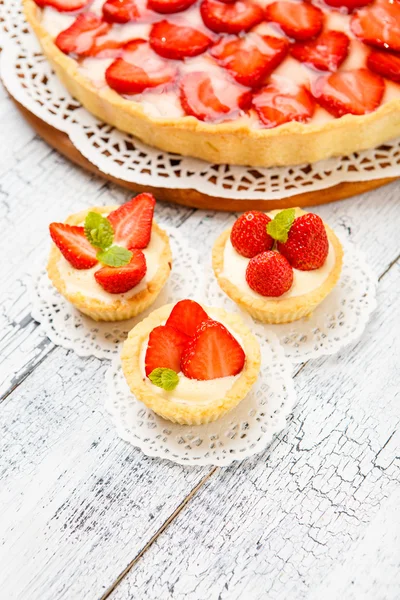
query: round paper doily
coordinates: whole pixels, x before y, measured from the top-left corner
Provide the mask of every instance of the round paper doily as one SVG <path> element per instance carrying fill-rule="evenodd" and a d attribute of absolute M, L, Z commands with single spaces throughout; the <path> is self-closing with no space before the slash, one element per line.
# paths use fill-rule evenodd
<path fill-rule="evenodd" d="M 364 330 L 372 312 L 376 307 L 376 294 L 377 280 L 375 275 L 367 264 L 361 252 L 348 243 L 341 242 L 344 249 L 343 269 L 339 282 L 331 293 L 317 308 L 309 318 L 304 318 L 292 323 L 277 325 L 263 325 L 265 331 L 272 330 L 278 337 L 287 357 L 295 363 L 299 363 L 326 355 L 334 354 L 360 337 Z M 235 310 L 243 313 L 235 303 L 221 290 L 213 273 L 209 271 L 206 276 L 206 293 L 207 301 L 210 305 L 221 306 L 230 311 Z"/>
<path fill-rule="evenodd" d="M 24 21 L 20 0 L 0 0 L 0 29 L 2 33 L 1 77 L 10 94 L 21 104 L 43 121 L 67 134 L 79 152 L 104 173 L 123 181 L 160 188 L 183 189 L 194 189 L 208 196 L 241 200 L 276 200 L 332 187 L 343 182 L 356 182 L 400 176 L 400 138 L 379 148 L 355 154 L 348 157 L 334 158 L 310 165 L 264 169 L 222 165 L 213 165 L 199 160 L 171 154 L 146 146 L 128 134 L 123 133 L 98 120 L 79 105 L 59 82 L 46 58 L 42 55 L 39 44 Z"/>
<path fill-rule="evenodd" d="M 266 332 L 262 326 L 253 324 L 252 329 L 261 345 L 262 363 L 259 378 L 247 397 L 233 410 L 213 423 L 199 426 L 182 426 L 164 420 L 136 399 L 130 391 L 125 379 L 118 359 L 113 361 L 106 375 L 108 389 L 106 407 L 120 437 L 143 451 L 147 456 L 163 458 L 185 465 L 205 465 L 226 466 L 237 460 L 242 460 L 264 450 L 271 441 L 274 435 L 285 427 L 287 417 L 291 411 L 296 399 L 290 365 L 275 334 L 271 331 Z"/>
<path fill-rule="evenodd" d="M 154 304 L 135 318 L 126 321 L 114 322 L 96 322 L 84 315 L 76 309 L 58 292 L 49 279 L 46 270 L 47 256 L 43 256 L 38 270 L 32 278 L 30 286 L 33 318 L 40 323 L 45 334 L 55 344 L 74 351 L 80 356 L 92 356 L 109 359 L 119 355 L 122 343 L 126 338 L 128 333 L 135 325 L 155 309 L 169 303 L 178 301 L 184 298 L 192 298 L 201 302 L 204 297 L 204 286 L 203 268 L 200 264 L 198 252 L 191 248 L 177 229 L 166 227 L 161 225 L 170 237 L 170 241 L 173 257 L 173 265 L 170 277 Z"/>

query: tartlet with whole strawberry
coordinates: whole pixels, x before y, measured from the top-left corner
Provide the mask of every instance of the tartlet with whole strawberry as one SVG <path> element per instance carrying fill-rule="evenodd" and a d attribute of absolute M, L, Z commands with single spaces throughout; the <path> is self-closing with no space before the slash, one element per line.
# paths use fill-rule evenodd
<path fill-rule="evenodd" d="M 212 255 L 213 269 L 220 287 L 234 301 L 259 321 L 278 324 L 291 322 L 310 315 L 334 288 L 341 274 L 343 255 L 342 245 L 333 231 L 315 214 L 292 208 L 267 214 L 259 211 L 250 211 L 240 216 L 231 228 L 223 232 L 215 242 Z"/>
<path fill-rule="evenodd" d="M 117 321 L 131 318 L 142 312 L 154 302 L 168 279 L 172 265 L 172 257 L 168 235 L 153 219 L 155 200 L 151 194 L 142 193 L 121 206 L 94 207 L 69 216 L 65 223 L 51 223 L 49 227 L 51 237 L 53 242 L 47 267 L 48 276 L 59 292 L 80 311 L 97 321 Z"/>
<path fill-rule="evenodd" d="M 163 418 L 183 425 L 198 425 L 212 422 L 234 408 L 248 393 L 258 377 L 261 359 L 259 346 L 255 337 L 237 314 L 228 313 L 224 309 L 203 306 L 192 300 L 183 300 L 174 305 L 167 305 L 154 311 L 145 319 L 133 328 L 124 344 L 121 357 L 123 373 L 134 396 Z"/>

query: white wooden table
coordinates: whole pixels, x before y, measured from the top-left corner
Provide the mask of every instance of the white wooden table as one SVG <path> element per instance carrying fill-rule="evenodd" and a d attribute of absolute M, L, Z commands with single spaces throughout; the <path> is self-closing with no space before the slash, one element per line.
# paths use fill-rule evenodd
<path fill-rule="evenodd" d="M 379 305 L 361 340 L 334 357 L 309 362 L 294 371 L 299 401 L 285 429 L 263 454 L 229 468 L 185 468 L 165 461 L 149 459 L 119 439 L 105 412 L 103 379 L 108 363 L 92 358 L 82 359 L 47 340 L 31 317 L 25 282 L 36 254 L 48 241 L 48 224 L 86 206 L 126 201 L 127 193 L 74 167 L 44 143 L 29 129 L 1 88 L 0 95 L 1 308 L 0 419 L 0 600 L 163 599 L 396 600 L 400 598 L 400 478 L 399 332 L 400 232 L 399 203 L 400 182 L 363 196 L 314 209 L 328 222 L 359 245 L 379 277 Z M 179 226 L 194 244 L 203 242 L 210 248 L 213 239 L 233 217 L 229 215 L 158 205 L 157 220 Z"/>

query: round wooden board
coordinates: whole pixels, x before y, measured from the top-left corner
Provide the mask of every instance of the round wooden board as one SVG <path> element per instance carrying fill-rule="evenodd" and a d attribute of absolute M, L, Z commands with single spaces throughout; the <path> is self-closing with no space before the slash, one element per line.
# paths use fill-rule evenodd
<path fill-rule="evenodd" d="M 26 120 L 47 143 L 69 159 L 83 168 L 104 178 L 138 193 L 145 191 L 153 193 L 158 200 L 175 203 L 189 207 L 211 210 L 217 210 L 239 212 L 252 209 L 269 210 L 294 206 L 307 206 L 323 204 L 347 198 L 382 186 L 391 182 L 395 178 L 390 178 L 361 182 L 343 183 L 323 190 L 303 193 L 286 199 L 274 200 L 234 200 L 206 195 L 194 189 L 175 189 L 146 186 L 124 181 L 113 177 L 102 172 L 82 155 L 71 142 L 67 134 L 47 124 L 12 98 L 14 102 Z"/>

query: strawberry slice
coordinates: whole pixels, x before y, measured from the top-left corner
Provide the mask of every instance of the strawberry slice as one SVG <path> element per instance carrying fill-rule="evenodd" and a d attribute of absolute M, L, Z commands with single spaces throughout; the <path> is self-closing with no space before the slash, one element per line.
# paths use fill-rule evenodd
<path fill-rule="evenodd" d="M 141 8 L 137 0 L 106 0 L 102 9 L 104 18 L 107 22 L 123 24 L 132 21 L 136 21 L 143 16 Z"/>
<path fill-rule="evenodd" d="M 190 337 L 194 335 L 198 326 L 208 319 L 208 315 L 198 303 L 192 300 L 182 300 L 177 303 L 172 310 L 170 315 L 166 323 L 166 325 L 173 327 Z"/>
<path fill-rule="evenodd" d="M 145 370 L 147 377 L 155 368 L 168 368 L 173 370 L 177 373 L 181 372 L 180 365 L 182 353 L 190 338 L 180 331 L 166 325 L 154 328 L 150 334 L 145 357 Z"/>
<path fill-rule="evenodd" d="M 331 7 L 341 9 L 346 9 L 349 13 L 356 9 L 361 8 L 371 3 L 373 0 L 324 0 L 325 4 Z"/>
<path fill-rule="evenodd" d="M 92 48 L 95 42 L 96 37 L 106 34 L 109 30 L 110 26 L 95 14 L 89 12 L 79 15 L 72 25 L 64 31 L 60 32 L 55 41 L 59 49 L 66 54 L 73 54 L 83 56 L 89 56 Z"/>
<path fill-rule="evenodd" d="M 369 69 L 395 82 L 400 83 L 400 56 L 389 52 L 374 50 L 369 54 L 367 61 L 367 65 Z"/>
<path fill-rule="evenodd" d="M 187 57 L 192 57 L 203 53 L 211 45 L 212 41 L 207 35 L 189 26 L 182 26 L 169 23 L 166 19 L 153 25 L 150 32 L 149 41 L 150 45 L 156 53 L 165 58 L 181 60 Z"/>
<path fill-rule="evenodd" d="M 301 62 L 318 70 L 325 71 L 336 71 L 348 55 L 349 39 L 343 32 L 337 31 L 328 31 L 322 33 L 317 39 L 306 42 L 298 42 L 292 45 L 290 51 L 293 57 Z"/>
<path fill-rule="evenodd" d="M 73 226 L 62 223 L 51 223 L 49 227 L 51 238 L 64 257 L 74 268 L 79 270 L 84 269 L 89 269 L 96 265 L 98 261 L 96 257 L 97 251 L 89 242 L 86 238 L 84 232 L 84 228 L 79 226 Z"/>
<path fill-rule="evenodd" d="M 285 39 L 251 33 L 244 37 L 232 37 L 224 38 L 213 47 L 210 52 L 213 57 L 218 61 L 220 65 L 229 70 L 232 75 L 237 82 L 245 86 L 254 87 L 260 85 L 265 78 L 280 64 L 287 55 L 289 44 Z"/>
<path fill-rule="evenodd" d="M 238 0 L 232 4 L 219 1 L 220 0 L 203 0 L 200 6 L 200 11 L 204 24 L 211 30 L 218 33 L 226 33 L 235 34 L 252 29 L 255 26 L 263 21 L 264 17 L 263 11 L 259 5 L 243 0 Z"/>
<path fill-rule="evenodd" d="M 209 318 L 199 326 L 193 338 L 191 338 L 183 352 L 181 360 L 181 369 L 185 376 L 191 379 L 203 380 L 207 380 L 236 375 L 242 371 L 245 361 L 245 354 L 241 346 L 224 325 Z"/>
<path fill-rule="evenodd" d="M 400 52 L 400 2 L 397 0 L 379 0 L 371 6 L 360 10 L 353 15 L 351 21 L 351 30 L 357 37 L 367 44 L 388 50 Z"/>
<path fill-rule="evenodd" d="M 182 106 L 187 115 L 192 115 L 203 121 L 218 122 L 232 118 L 239 114 L 240 110 L 245 110 L 249 108 L 251 103 L 251 93 L 244 88 L 220 77 L 213 77 L 203 72 L 193 72 L 185 75 L 180 82 L 180 98 Z"/>
<path fill-rule="evenodd" d="M 92 0 L 35 0 L 35 2 L 39 7 L 44 8 L 48 6 L 53 8 L 59 12 L 71 12 L 79 10 L 83 8 L 89 4 Z"/>
<path fill-rule="evenodd" d="M 121 294 L 129 291 L 135 287 L 144 277 L 147 269 L 145 256 L 141 250 L 133 250 L 131 260 L 127 265 L 120 267 L 113 267 L 105 266 L 94 273 L 95 279 L 103 289 L 112 294 Z"/>
<path fill-rule="evenodd" d="M 299 41 L 307 40 L 316 37 L 322 30 L 324 18 L 321 10 L 311 4 L 300 2 L 295 3 L 279 0 L 270 4 L 266 8 L 266 20 L 275 23 L 286 35 Z"/>
<path fill-rule="evenodd" d="M 253 98 L 253 105 L 261 121 L 265 127 L 272 128 L 291 121 L 306 122 L 312 117 L 315 109 L 315 102 L 308 89 L 301 85 L 298 85 L 283 78 L 275 76 L 272 79 L 271 83 L 255 94 Z"/>
<path fill-rule="evenodd" d="M 128 202 L 109 214 L 107 218 L 113 226 L 114 234 L 114 243 L 124 243 L 128 249 L 138 248 L 142 249 L 147 247 L 150 241 L 155 203 L 154 197 L 148 193 L 142 193 L 133 198 Z"/>
<path fill-rule="evenodd" d="M 100 36 L 95 38 L 93 45 L 90 49 L 85 55 L 86 56 L 101 58 L 115 58 L 119 57 L 122 53 L 128 41 L 120 41 L 115 39 L 111 39 L 106 36 Z"/>
<path fill-rule="evenodd" d="M 142 92 L 146 89 L 156 87 L 170 83 L 175 78 L 177 71 L 173 65 L 162 59 L 154 52 L 144 40 L 135 40 L 128 43 L 125 47 L 122 56 L 116 59 L 107 69 L 105 73 L 105 77 L 109 86 L 120 94 L 137 94 Z"/>
<path fill-rule="evenodd" d="M 148 8 L 158 13 L 165 14 L 170 14 L 184 11 L 194 4 L 197 0 L 148 0 Z"/>
<path fill-rule="evenodd" d="M 384 82 L 381 77 L 364 68 L 354 70 L 340 71 L 327 76 L 320 77 L 316 82 L 314 86 L 313 94 L 320 105 L 337 118 L 347 114 L 362 115 L 371 112 L 377 108 L 381 102 L 384 91 Z"/>

